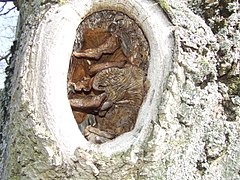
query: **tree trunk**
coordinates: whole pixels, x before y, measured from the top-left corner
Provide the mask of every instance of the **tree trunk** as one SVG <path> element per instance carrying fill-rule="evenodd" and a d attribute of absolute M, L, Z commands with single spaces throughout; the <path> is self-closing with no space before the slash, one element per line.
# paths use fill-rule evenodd
<path fill-rule="evenodd" d="M 17 5 L 20 11 L 16 46 L 8 72 L 8 76 L 2 102 L 1 135 L 1 179 L 240 179 L 240 114 L 239 41 L 239 6 L 237 1 L 208 3 L 204 2 L 190 2 L 166 0 L 155 1 L 147 0 L 86 0 L 58 1 L 19 1 Z M 69 63 L 76 35 L 76 30 L 85 17 L 100 10 L 113 10 L 122 12 L 132 18 L 141 28 L 148 41 L 150 49 L 150 54 L 147 79 L 151 85 L 138 113 L 137 121 L 133 130 L 123 134 L 108 142 L 101 144 L 94 144 L 87 141 L 79 130 L 75 120 L 67 96 L 67 78 Z"/>

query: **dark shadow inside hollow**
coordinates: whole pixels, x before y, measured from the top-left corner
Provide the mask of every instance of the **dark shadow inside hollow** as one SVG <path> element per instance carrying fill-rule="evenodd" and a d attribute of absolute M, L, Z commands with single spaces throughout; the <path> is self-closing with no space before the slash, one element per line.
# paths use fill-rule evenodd
<path fill-rule="evenodd" d="M 134 21 L 125 14 L 115 11 L 106 10 L 95 12 L 84 19 L 77 29 L 77 33 L 70 62 L 68 74 L 68 98 L 75 118 L 81 131 L 88 140 L 93 143 L 103 143 L 133 129 L 135 125 L 139 109 L 148 90 L 148 84 L 146 79 L 149 61 L 149 45 L 147 40 L 139 26 Z"/>

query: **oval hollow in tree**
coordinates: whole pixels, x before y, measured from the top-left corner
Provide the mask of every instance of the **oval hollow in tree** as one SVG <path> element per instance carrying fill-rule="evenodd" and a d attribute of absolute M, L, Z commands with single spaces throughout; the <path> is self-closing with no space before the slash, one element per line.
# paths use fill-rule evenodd
<path fill-rule="evenodd" d="M 160 7 L 156 5 L 153 1 L 143 0 L 120 0 L 116 1 L 102 0 L 82 1 L 72 0 L 61 6 L 54 6 L 50 14 L 46 13 L 46 18 L 43 18 L 36 31 L 36 39 L 34 39 L 33 47 L 37 48 L 37 52 L 30 54 L 33 60 L 28 62 L 33 69 L 32 76 L 27 76 L 33 84 L 34 91 L 26 91 L 33 93 L 31 101 L 36 103 L 36 109 L 38 109 L 38 116 L 46 125 L 50 130 L 52 137 L 57 143 L 58 147 L 66 159 L 73 155 L 77 148 L 84 149 L 94 152 L 98 152 L 108 155 L 120 152 L 126 151 L 135 145 L 140 146 L 148 138 L 151 129 L 152 123 L 158 120 L 159 107 L 162 97 L 162 93 L 166 86 L 167 77 L 171 68 L 172 60 L 172 55 L 174 48 L 173 30 L 172 25 Z M 92 86 L 95 76 L 99 71 L 89 75 L 90 70 L 97 63 L 103 63 L 107 57 L 111 63 L 115 60 L 119 62 L 126 61 L 126 64 L 132 64 L 142 69 L 150 83 L 150 87 L 138 111 L 136 121 L 132 130 L 105 142 L 100 145 L 95 145 L 88 142 L 81 133 L 91 123 L 93 127 L 96 122 L 95 115 L 90 114 L 83 112 L 72 111 L 68 99 L 81 98 L 93 91 L 95 95 L 99 95 L 104 92 L 97 90 L 92 90 Z M 72 56 L 72 52 L 77 52 L 91 48 L 96 48 L 102 44 L 104 39 L 109 38 L 112 33 L 116 32 L 117 28 L 115 22 L 110 25 L 106 31 L 97 31 L 102 34 L 100 39 L 96 38 L 94 43 L 89 44 L 83 41 L 83 34 L 90 37 L 94 37 L 96 30 L 102 27 L 100 23 L 96 29 L 87 22 L 87 17 L 96 12 L 100 12 L 105 10 L 112 10 L 121 12 L 131 18 L 142 29 L 149 45 L 149 53 L 142 53 L 137 56 L 131 56 L 132 52 L 139 52 L 130 50 L 145 47 L 141 45 L 135 46 L 131 46 L 132 40 L 126 37 L 133 32 L 123 33 L 118 33 L 120 48 L 115 50 L 114 54 L 103 54 L 100 61 L 93 58 L 86 59 L 86 61 L 79 61 L 80 58 Z M 103 103 L 98 115 L 103 117 L 114 106 L 114 102 L 107 101 Z M 75 69 L 69 67 L 69 59 L 73 64 L 76 63 L 79 68 L 74 74 L 75 78 L 69 81 L 66 89 L 66 80 L 71 78 L 69 72 Z M 88 29 L 94 29 L 94 31 L 76 31 L 80 24 L 87 24 Z M 121 13 L 115 20 L 119 21 L 119 25 L 123 25 Z M 140 59 L 150 59 L 143 63 Z M 76 124 L 76 120 L 80 125 L 80 131 Z M 127 23 L 128 28 L 132 23 Z M 39 79 L 33 82 L 32 79 Z M 82 78 L 79 82 L 79 77 Z"/>

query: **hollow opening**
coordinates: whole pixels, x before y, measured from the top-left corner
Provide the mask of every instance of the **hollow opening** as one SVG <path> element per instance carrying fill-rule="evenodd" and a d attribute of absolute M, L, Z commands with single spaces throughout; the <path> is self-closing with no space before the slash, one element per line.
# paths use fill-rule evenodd
<path fill-rule="evenodd" d="M 146 78 L 148 70 L 150 51 L 148 42 L 142 30 L 135 22 L 135 21 L 122 12 L 106 10 L 103 10 L 92 14 L 86 17 L 81 23 L 77 29 L 76 38 L 74 43 L 73 52 L 70 61 L 68 73 L 68 97 L 75 119 L 79 126 L 80 130 L 88 141 L 98 144 L 103 143 L 133 129 L 135 125 L 139 110 L 146 94 L 148 89 L 148 82 Z"/>

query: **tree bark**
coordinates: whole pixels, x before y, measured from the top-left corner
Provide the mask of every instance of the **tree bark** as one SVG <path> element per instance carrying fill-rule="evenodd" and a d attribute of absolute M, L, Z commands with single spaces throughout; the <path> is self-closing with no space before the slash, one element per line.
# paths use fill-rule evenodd
<path fill-rule="evenodd" d="M 216 19 L 212 21 L 207 10 L 214 5 L 205 3 L 177 2 L 170 0 L 151 1 L 147 0 L 118 0 L 114 1 L 106 0 L 75 0 L 71 1 L 31 1 L 18 1 L 18 6 L 20 13 L 17 37 L 17 46 L 12 58 L 2 102 L 1 135 L 1 179 L 240 179 L 240 133 L 239 54 L 239 6 L 237 2 L 232 1 L 225 5 L 229 7 L 228 17 L 224 14 L 214 14 L 214 17 L 226 18 L 222 26 L 218 26 Z M 91 144 L 83 137 L 74 119 L 67 97 L 67 75 L 69 63 L 78 26 L 88 14 L 105 9 L 121 11 L 136 21 L 143 31 L 150 45 L 150 56 L 148 74 L 147 78 L 150 83 L 150 88 L 138 114 L 137 122 L 133 130 L 101 145 Z"/>

